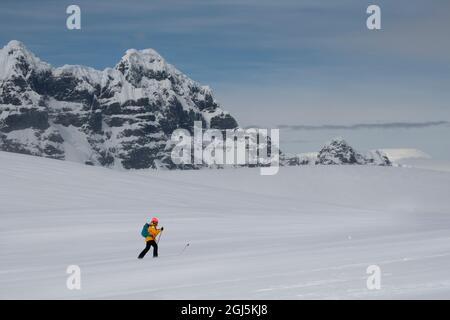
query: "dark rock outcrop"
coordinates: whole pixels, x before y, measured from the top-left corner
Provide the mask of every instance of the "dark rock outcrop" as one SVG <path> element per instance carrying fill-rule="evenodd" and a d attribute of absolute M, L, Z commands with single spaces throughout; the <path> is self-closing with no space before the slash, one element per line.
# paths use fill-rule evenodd
<path fill-rule="evenodd" d="M 327 165 L 363 165 L 368 164 L 373 165 L 388 166 L 392 165 L 387 156 L 379 150 L 368 152 L 365 156 L 355 151 L 343 138 L 335 138 L 325 145 L 319 152 L 317 156 L 316 164 Z"/>

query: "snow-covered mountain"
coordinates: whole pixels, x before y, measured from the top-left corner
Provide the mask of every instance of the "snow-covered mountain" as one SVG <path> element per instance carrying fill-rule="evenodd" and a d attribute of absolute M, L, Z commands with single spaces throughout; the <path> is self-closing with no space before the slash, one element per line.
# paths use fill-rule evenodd
<path fill-rule="evenodd" d="M 170 156 L 174 144 L 170 138 L 175 129 L 182 128 L 193 132 L 194 121 L 201 121 L 204 128 L 212 128 L 221 130 L 238 128 L 238 124 L 234 117 L 220 107 L 208 86 L 202 86 L 189 78 L 167 62 L 153 49 L 138 50 L 128 49 L 115 67 L 100 71 L 85 66 L 69 65 L 55 68 L 39 59 L 20 42 L 11 40 L 0 52 L 0 150 L 46 157 L 114 168 L 134 169 L 155 168 L 190 168 L 190 165 L 175 165 Z M 357 153 L 343 141 L 334 140 L 319 152 L 316 164 L 367 164 L 390 165 L 388 158 L 378 150 L 365 157 Z M 280 152 L 281 165 L 298 165 L 313 164 L 310 156 L 288 156 Z"/>
<path fill-rule="evenodd" d="M 387 166 L 391 165 L 391 163 L 387 156 L 382 151 L 378 150 L 369 151 L 366 155 L 363 155 L 354 150 L 345 140 L 339 137 L 333 139 L 322 148 L 319 152 L 317 156 L 316 164 L 329 165 L 352 164 L 372 164 L 376 165 Z"/>
<path fill-rule="evenodd" d="M 170 158 L 170 135 L 177 128 L 191 129 L 195 120 L 202 121 L 205 128 L 229 129 L 237 127 L 237 122 L 230 114 L 222 110 L 214 98 L 209 87 L 199 85 L 168 63 L 153 49 L 137 50 L 129 49 L 115 67 L 99 71 L 88 67 L 67 65 L 55 68 L 39 59 L 20 42 L 11 40 L 0 52 L 0 150 L 68 160 L 89 164 L 129 169 L 175 167 Z"/>
<path fill-rule="evenodd" d="M 389 166 L 393 165 L 390 159 L 382 150 L 371 150 L 367 152 L 364 155 L 358 152 L 352 147 L 341 137 L 336 137 L 324 145 L 319 152 L 304 153 L 296 155 L 282 155 L 282 163 L 285 165 L 368 165 Z"/>

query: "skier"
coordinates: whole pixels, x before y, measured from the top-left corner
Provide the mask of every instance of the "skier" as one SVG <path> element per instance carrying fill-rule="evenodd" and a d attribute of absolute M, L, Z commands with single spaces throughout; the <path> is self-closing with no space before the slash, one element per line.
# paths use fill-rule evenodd
<path fill-rule="evenodd" d="M 158 257 L 158 245 L 156 241 L 155 242 L 157 235 L 165 229 L 162 226 L 159 230 L 157 227 L 158 223 L 158 219 L 154 216 L 151 220 L 150 224 L 146 224 L 143 229 L 147 228 L 146 232 L 142 234 L 146 235 L 145 239 L 146 243 L 146 246 L 144 250 L 139 254 L 138 259 L 142 259 L 147 253 L 153 245 L 153 256 L 154 258 Z"/>

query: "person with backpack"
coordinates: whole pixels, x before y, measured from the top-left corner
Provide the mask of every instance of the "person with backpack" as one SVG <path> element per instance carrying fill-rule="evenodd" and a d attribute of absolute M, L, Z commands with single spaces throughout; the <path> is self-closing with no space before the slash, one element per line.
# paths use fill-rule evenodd
<path fill-rule="evenodd" d="M 155 241 L 157 236 L 160 232 L 164 230 L 162 226 L 159 230 L 157 227 L 158 223 L 158 219 L 154 216 L 151 220 L 150 224 L 146 223 L 143 228 L 141 233 L 144 238 L 145 236 L 146 246 L 143 251 L 139 254 L 138 259 L 142 259 L 147 253 L 150 249 L 152 246 L 153 248 L 153 256 L 154 258 L 158 257 L 158 243 Z"/>

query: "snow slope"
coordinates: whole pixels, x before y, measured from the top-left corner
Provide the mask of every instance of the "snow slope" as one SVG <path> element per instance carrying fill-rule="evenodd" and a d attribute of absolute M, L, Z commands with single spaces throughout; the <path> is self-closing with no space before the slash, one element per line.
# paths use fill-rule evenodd
<path fill-rule="evenodd" d="M 153 171 L 123 172 L 50 159 L 0 152 L 0 298 L 61 298 L 65 299 L 94 298 L 181 299 L 185 298 L 230 299 L 307 299 L 450 298 L 450 173 L 398 167 L 356 166 L 316 166 L 282 167 L 276 176 L 259 176 L 259 170 L 250 168 L 190 171 Z M 144 245 L 139 233 L 144 222 L 153 215 L 158 216 L 165 230 L 160 243 L 160 258 L 153 260 L 149 255 L 142 261 L 135 259 Z M 80 265 L 82 274 L 82 291 L 66 289 L 66 267 L 73 264 Z M 366 287 L 366 268 L 373 264 L 380 266 L 382 273 L 381 290 L 370 291 Z M 178 255 L 188 241 L 190 245 L 183 255 Z"/>

